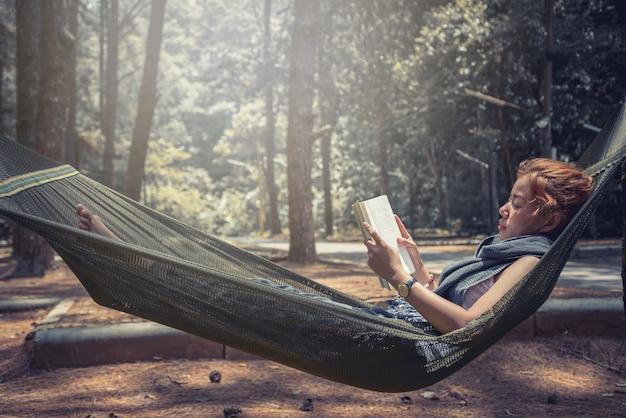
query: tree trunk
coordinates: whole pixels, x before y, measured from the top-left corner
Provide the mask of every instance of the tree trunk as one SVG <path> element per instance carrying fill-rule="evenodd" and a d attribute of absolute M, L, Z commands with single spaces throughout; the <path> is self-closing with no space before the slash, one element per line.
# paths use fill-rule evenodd
<path fill-rule="evenodd" d="M 165 10 L 165 0 L 153 0 L 151 14 L 142 82 L 140 87 L 138 107 L 133 132 L 133 136 L 125 181 L 124 194 L 132 199 L 139 200 L 145 171 L 145 162 L 152 119 L 157 100 L 156 88 L 160 50 Z"/>
<path fill-rule="evenodd" d="M 67 100 L 67 79 L 65 75 L 68 69 L 68 63 L 74 47 L 75 37 L 69 31 L 66 25 L 66 11 L 63 3 L 51 2 L 41 2 L 40 53 L 40 79 L 38 99 L 36 146 L 38 152 L 59 161 L 65 161 L 65 141 L 68 101 Z"/>
<path fill-rule="evenodd" d="M 278 189 L 276 184 L 275 175 L 274 159 L 275 155 L 275 124 L 274 101 L 273 88 L 274 84 L 273 75 L 273 64 L 270 55 L 271 28 L 270 23 L 272 0 L 265 0 L 264 15 L 264 38 L 265 94 L 266 122 L 265 141 L 266 161 L 265 174 L 268 194 L 269 214 L 269 223 L 271 235 L 277 235 L 282 233 L 281 225 L 278 210 Z"/>
<path fill-rule="evenodd" d="M 37 110 L 37 99 L 39 80 L 39 8 L 40 2 L 36 0 L 21 0 L 16 2 L 16 81 L 17 87 L 16 108 L 16 132 L 17 142 L 29 148 L 35 148 Z"/>
<path fill-rule="evenodd" d="M 388 194 L 389 186 L 388 159 L 388 152 L 387 135 L 383 126 L 380 124 L 378 132 L 378 137 L 380 157 L 380 194 L 384 195 Z"/>
<path fill-rule="evenodd" d="M 104 124 L 105 92 L 105 52 L 106 24 L 108 12 L 108 0 L 101 0 L 100 3 L 99 37 L 99 61 L 98 59 L 99 67 L 99 93 L 100 125 L 102 131 Z"/>
<path fill-rule="evenodd" d="M 288 257 L 290 261 L 302 263 L 311 263 L 316 261 L 314 226 L 312 210 L 311 181 L 311 146 L 313 122 L 312 106 L 314 95 L 314 76 L 317 30 L 319 26 L 320 10 L 320 0 L 295 0 L 295 17 L 292 38 L 289 83 L 289 101 L 287 143 L 290 245 Z"/>
<path fill-rule="evenodd" d="M 331 143 L 332 131 L 323 136 L 321 143 L 322 168 L 324 203 L 324 212 L 325 234 L 326 237 L 331 237 L 333 234 L 333 217 L 332 204 L 331 181 L 330 177 L 331 167 Z"/>
<path fill-rule="evenodd" d="M 26 35 L 27 39 L 17 40 L 20 49 L 26 46 L 33 46 L 31 37 L 39 29 L 38 45 L 39 57 L 39 78 L 38 91 L 35 108 L 37 112 L 34 136 L 34 149 L 40 153 L 58 161 L 65 161 L 65 131 L 67 119 L 67 73 L 75 39 L 66 26 L 66 12 L 63 3 L 53 2 L 25 2 L 19 1 L 17 7 L 19 25 L 25 25 L 17 32 L 21 35 Z M 13 253 L 18 259 L 18 266 L 14 275 L 41 275 L 52 265 L 54 253 L 51 247 L 39 236 L 29 231 L 18 228 L 13 241 Z M 31 66 L 23 67 L 18 61 L 19 84 L 32 77 L 22 71 L 33 71 Z M 30 102 L 34 98 L 28 96 L 19 98 L 20 108 Z M 22 85 L 20 92 L 28 94 L 31 90 Z M 38 14 L 40 19 L 38 24 L 33 20 Z M 22 120 L 26 115 L 19 115 L 18 119 Z M 31 137 L 24 140 L 31 141 Z M 28 114 L 27 119 L 33 116 Z"/>
<path fill-rule="evenodd" d="M 16 141 L 29 148 L 35 148 L 37 112 L 38 102 L 37 98 L 39 79 L 39 0 L 21 0 L 16 2 L 16 81 L 17 87 L 16 108 Z M 15 276 L 29 274 L 29 263 L 22 261 L 36 258 L 38 254 L 47 244 L 41 237 L 21 225 L 14 223 L 12 227 L 13 239 L 12 245 L 13 255 L 19 262 Z M 35 253 L 30 254 L 31 250 Z"/>
<path fill-rule="evenodd" d="M 554 0 L 545 0 L 545 17 L 546 23 L 545 25 L 546 33 L 545 45 L 546 47 L 543 68 L 543 106 L 542 115 L 548 122 L 546 127 L 541 130 L 542 134 L 541 154 L 543 157 L 550 158 L 552 153 L 551 149 L 552 147 L 551 125 L 552 95 L 552 86 L 553 68 L 552 57 L 554 45 Z"/>
<path fill-rule="evenodd" d="M 79 169 L 79 157 L 76 127 L 77 97 L 76 69 L 77 59 L 76 48 L 72 48 L 68 64 L 67 79 L 68 91 L 67 135 L 66 133 L 66 161 L 75 168 Z M 68 27 L 71 34 L 77 35 L 78 31 L 78 0 L 68 0 Z"/>
<path fill-rule="evenodd" d="M 338 105 L 340 100 L 334 80 L 332 57 L 329 53 L 334 44 L 333 13 L 324 13 L 322 20 L 322 28 L 320 35 L 318 53 L 320 85 L 318 91 L 322 130 L 324 131 L 321 141 L 320 147 L 322 162 L 322 172 L 324 203 L 324 211 L 325 237 L 333 236 L 334 231 L 331 176 L 332 132 L 337 123 L 338 115 Z"/>
<path fill-rule="evenodd" d="M 118 70 L 118 0 L 111 0 L 107 15 L 106 46 L 107 50 L 106 57 L 103 120 L 102 132 L 105 138 L 105 144 L 103 160 L 103 184 L 114 189 L 114 167 L 115 145 L 115 127 L 117 102 L 118 84 L 117 74 Z M 106 8 L 107 1 L 103 0 Z"/>
<path fill-rule="evenodd" d="M 433 176 L 437 202 L 438 209 L 440 213 L 439 216 L 439 225 L 441 228 L 445 228 L 447 221 L 446 213 L 447 213 L 444 201 L 444 193 L 442 181 L 439 171 L 437 169 L 438 163 L 435 161 L 434 152 L 426 146 L 425 152 L 426 158 L 430 169 Z"/>

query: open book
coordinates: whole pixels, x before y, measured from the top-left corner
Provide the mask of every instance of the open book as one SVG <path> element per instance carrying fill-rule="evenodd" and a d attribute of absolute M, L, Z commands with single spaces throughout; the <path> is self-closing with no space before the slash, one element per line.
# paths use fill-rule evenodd
<path fill-rule="evenodd" d="M 389 201 L 387 195 L 382 195 L 368 200 L 355 202 L 352 206 L 354 212 L 359 226 L 363 234 L 364 239 L 371 238 L 363 226 L 363 222 L 369 223 L 379 234 L 386 243 L 398 250 L 403 268 L 410 275 L 414 274 L 415 269 L 407 249 L 397 244 L 397 238 L 401 237 L 401 233 L 396 221 Z M 390 287 L 386 280 L 379 278 L 383 287 L 389 289 Z"/>

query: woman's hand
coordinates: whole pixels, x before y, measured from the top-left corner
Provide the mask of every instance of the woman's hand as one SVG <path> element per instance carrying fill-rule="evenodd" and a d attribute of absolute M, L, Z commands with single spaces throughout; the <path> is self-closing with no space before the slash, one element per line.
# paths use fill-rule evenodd
<path fill-rule="evenodd" d="M 410 277 L 403 269 L 399 255 L 396 249 L 388 245 L 380 236 L 377 231 L 366 222 L 362 223 L 371 238 L 363 241 L 368 250 L 368 266 L 381 277 L 385 279 L 396 288 L 399 284 L 406 282 Z"/>
<path fill-rule="evenodd" d="M 406 228 L 398 216 L 394 215 L 397 224 L 401 232 L 401 236 L 398 240 L 398 244 L 406 248 L 409 254 L 415 268 L 417 272 L 420 270 L 423 264 L 417 245 L 413 240 Z"/>

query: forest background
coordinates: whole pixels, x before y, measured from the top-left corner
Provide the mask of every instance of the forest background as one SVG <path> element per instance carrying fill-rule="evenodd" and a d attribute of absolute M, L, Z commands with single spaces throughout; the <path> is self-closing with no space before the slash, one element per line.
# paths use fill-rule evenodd
<path fill-rule="evenodd" d="M 315 237 L 359 236 L 350 206 L 355 200 L 387 193 L 395 210 L 415 235 L 435 230 L 470 235 L 494 233 L 500 203 L 507 198 L 519 160 L 542 155 L 574 162 L 626 95 L 626 4 L 621 0 L 550 0 L 526 2 L 511 0 L 136 0 L 0 1 L 0 131 L 37 151 L 78 168 L 81 172 L 160 211 L 214 235 L 228 236 L 289 234 L 291 261 L 315 261 Z M 620 196 L 616 191 L 605 200 L 588 232 L 595 237 L 612 236 L 621 229 Z M 28 271 L 46 269 L 49 257 L 24 230 L 15 227 L 13 247 Z"/>

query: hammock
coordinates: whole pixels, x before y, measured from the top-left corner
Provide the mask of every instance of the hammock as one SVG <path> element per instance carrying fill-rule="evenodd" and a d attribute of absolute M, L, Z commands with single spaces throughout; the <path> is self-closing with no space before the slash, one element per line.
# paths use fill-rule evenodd
<path fill-rule="evenodd" d="M 356 307 L 371 307 L 368 303 L 324 286 L 137 203 L 80 174 L 70 166 L 59 164 L 6 139 L 0 139 L 0 213 L 43 236 L 64 260 L 97 303 L 181 330 L 334 381 L 375 391 L 400 392 L 426 387 L 452 374 L 490 347 L 511 329 L 534 313 L 548 298 L 576 242 L 625 153 L 626 117 L 624 107 L 612 117 L 581 160 L 596 178 L 596 188 L 592 196 L 537 266 L 490 310 L 463 328 L 443 335 L 430 335 L 402 320 L 380 317 L 267 285 L 254 278 L 265 279 Z M 107 224 L 123 241 L 113 240 L 76 228 L 75 203 L 82 203 L 104 219 Z"/>

